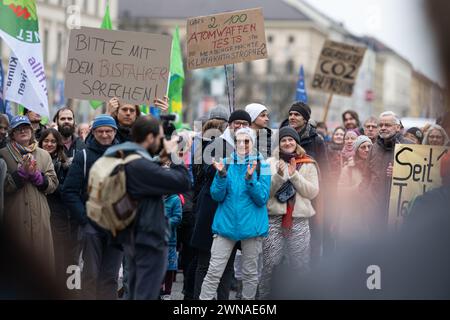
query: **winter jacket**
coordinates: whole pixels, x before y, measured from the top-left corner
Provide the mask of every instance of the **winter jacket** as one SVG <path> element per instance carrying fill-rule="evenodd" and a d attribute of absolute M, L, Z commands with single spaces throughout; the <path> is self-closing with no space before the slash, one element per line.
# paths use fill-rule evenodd
<path fill-rule="evenodd" d="M 236 241 L 257 237 L 265 237 L 268 233 L 268 216 L 266 204 L 269 198 L 271 178 L 269 165 L 264 160 L 262 155 L 256 156 L 251 155 L 243 159 L 239 157 L 233 152 L 230 158 L 224 159 L 223 162 L 228 165 L 226 176 L 222 178 L 217 172 L 210 189 L 212 199 L 219 203 L 214 219 L 212 227 L 213 234 L 217 234 Z M 246 180 L 247 165 L 256 160 L 260 161 L 260 174 L 259 179 L 255 170 L 250 180 Z"/>
<path fill-rule="evenodd" d="M 182 209 L 180 197 L 177 194 L 167 196 L 164 200 L 165 212 L 166 219 L 167 217 L 169 224 L 170 235 L 168 242 L 168 246 L 176 246 L 177 242 L 177 226 L 181 223 L 182 215 Z"/>
<path fill-rule="evenodd" d="M 54 259 L 52 235 L 50 225 L 50 208 L 49 208 L 46 195 L 55 191 L 58 185 L 58 180 L 52 162 L 50 155 L 44 149 L 38 148 L 32 153 L 37 162 L 37 169 L 40 170 L 44 178 L 44 184 L 38 187 L 27 181 L 25 181 L 18 175 L 17 170 L 19 164 L 9 150 L 8 146 L 0 150 L 0 158 L 4 159 L 7 165 L 7 170 L 6 179 L 4 185 L 4 222 L 11 234 L 15 236 L 17 240 L 25 246 L 24 249 L 37 255 L 40 261 L 46 265 L 50 270 L 54 270 Z"/>
<path fill-rule="evenodd" d="M 89 170 L 97 159 L 99 159 L 110 146 L 111 145 L 100 145 L 91 133 L 86 139 L 86 149 L 77 152 L 70 167 L 69 171 L 66 177 L 62 191 L 62 200 L 67 206 L 73 218 L 81 225 L 85 225 L 89 220 L 87 216 L 85 204 L 88 199 L 87 186 L 89 179 Z M 113 145 L 118 143 L 118 141 L 114 139 Z"/>
<path fill-rule="evenodd" d="M 105 152 L 105 156 L 110 156 L 114 154 L 119 150 L 123 150 L 126 155 L 133 153 L 139 153 L 143 158 L 132 161 L 125 166 L 127 191 L 130 197 L 138 203 L 136 218 L 132 224 L 118 235 L 118 241 L 123 243 L 144 245 L 152 247 L 158 250 L 162 250 L 168 244 L 169 236 L 169 230 L 167 218 L 165 217 L 164 208 L 163 196 L 170 194 L 180 194 L 190 189 L 190 180 L 188 172 L 184 165 L 171 165 L 170 169 L 161 168 L 158 158 L 152 158 L 144 148 L 132 142 L 127 142 L 122 144 L 112 147 Z"/>
<path fill-rule="evenodd" d="M 66 217 L 67 219 L 69 212 L 67 207 L 62 200 L 62 195 L 61 195 L 65 179 L 67 175 L 69 170 L 69 166 L 67 162 L 63 164 L 59 159 L 55 157 L 52 161 L 59 182 L 58 187 L 52 194 L 47 195 L 47 199 L 49 204 L 52 215 L 55 214 Z"/>
<path fill-rule="evenodd" d="M 311 201 L 319 194 L 319 180 L 317 168 L 314 163 L 306 163 L 301 165 L 300 169 L 291 176 L 290 177 L 286 169 L 283 176 L 280 176 L 277 172 L 276 166 L 279 160 L 278 154 L 278 149 L 273 152 L 275 156 L 267 160 L 270 166 L 272 178 L 271 179 L 270 198 L 267 206 L 269 211 L 269 215 L 283 215 L 287 213 L 287 203 L 281 203 L 276 199 L 275 195 L 285 181 L 290 180 L 296 191 L 294 208 L 292 216 L 295 217 L 308 218 L 314 216 L 316 212 L 311 203 Z"/>
<path fill-rule="evenodd" d="M 326 145 L 323 139 L 317 132 L 315 128 L 308 123 L 299 133 L 300 137 L 300 145 L 306 152 L 309 156 L 316 160 L 319 166 L 320 171 L 323 177 L 327 176 L 329 169 L 329 165 Z"/>
<path fill-rule="evenodd" d="M 374 231 L 383 231 L 387 227 L 388 219 L 388 210 L 391 182 L 391 178 L 387 176 L 386 171 L 388 167 L 389 163 L 394 163 L 394 151 L 396 143 L 407 144 L 412 144 L 399 133 L 390 138 L 384 139 L 378 137 L 377 142 L 373 145 L 368 158 L 368 164 L 363 183 L 364 186 L 368 187 L 369 193 L 369 197 L 371 208 L 371 212 L 372 226 L 374 227 Z"/>
<path fill-rule="evenodd" d="M 76 137 L 74 134 L 72 137 L 72 143 L 69 149 L 67 149 L 64 145 L 64 151 L 67 157 L 70 158 L 74 158 L 76 152 L 86 148 L 86 144 L 85 143 L 80 137 Z"/>

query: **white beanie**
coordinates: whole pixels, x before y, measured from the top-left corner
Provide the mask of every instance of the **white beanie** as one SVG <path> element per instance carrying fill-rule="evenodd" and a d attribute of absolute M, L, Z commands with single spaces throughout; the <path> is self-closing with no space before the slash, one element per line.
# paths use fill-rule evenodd
<path fill-rule="evenodd" d="M 245 107 L 245 111 L 250 114 L 251 120 L 253 123 L 259 115 L 264 111 L 265 111 L 269 110 L 264 105 L 256 103 L 251 103 L 253 104 L 250 104 Z"/>
<path fill-rule="evenodd" d="M 244 134 L 250 137 L 252 141 L 252 144 L 255 145 L 256 138 L 256 134 L 255 133 L 252 129 L 247 127 L 243 127 L 243 128 L 238 129 L 235 134 L 235 136 L 236 136 L 240 134 Z"/>

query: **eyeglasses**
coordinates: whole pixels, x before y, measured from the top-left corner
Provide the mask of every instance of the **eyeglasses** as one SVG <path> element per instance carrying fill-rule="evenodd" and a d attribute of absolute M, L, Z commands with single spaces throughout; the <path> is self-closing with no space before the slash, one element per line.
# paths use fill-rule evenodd
<path fill-rule="evenodd" d="M 248 127 L 249 125 L 250 124 L 246 121 L 241 121 L 237 120 L 233 122 L 234 126 L 237 127 Z"/>
<path fill-rule="evenodd" d="M 16 128 L 13 130 L 16 132 L 22 133 L 23 132 L 31 131 L 31 127 L 27 126 L 21 126 Z"/>
<path fill-rule="evenodd" d="M 379 123 L 378 127 L 380 128 L 387 127 L 385 128 L 390 128 L 395 125 L 392 123 Z"/>
<path fill-rule="evenodd" d="M 376 129 L 377 127 L 377 125 L 365 125 L 364 128 L 367 129 Z"/>

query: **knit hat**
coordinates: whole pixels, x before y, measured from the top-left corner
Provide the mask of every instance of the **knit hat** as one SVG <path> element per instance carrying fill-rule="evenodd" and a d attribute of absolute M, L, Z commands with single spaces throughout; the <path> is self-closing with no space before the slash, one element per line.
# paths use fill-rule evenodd
<path fill-rule="evenodd" d="M 231 123 L 234 121 L 239 120 L 247 121 L 250 125 L 252 123 L 251 118 L 249 114 L 244 110 L 235 110 L 230 116 L 228 122 Z"/>
<path fill-rule="evenodd" d="M 243 128 L 241 128 L 236 131 L 235 136 L 239 135 L 240 134 L 244 134 L 250 137 L 252 141 L 253 145 L 254 145 L 256 140 L 256 136 L 253 130 L 249 128 L 245 127 Z"/>
<path fill-rule="evenodd" d="M 14 129 L 21 125 L 27 124 L 27 125 L 31 126 L 31 124 L 29 119 L 27 116 L 23 116 L 19 115 L 21 116 L 16 116 L 11 120 L 10 127 L 12 129 Z"/>
<path fill-rule="evenodd" d="M 368 142 L 372 145 L 373 144 L 371 140 L 368 136 L 363 135 L 359 135 L 355 141 L 354 140 L 353 146 L 353 150 L 356 151 L 357 151 L 362 144 L 366 142 Z"/>
<path fill-rule="evenodd" d="M 269 110 L 264 105 L 256 103 L 251 103 L 253 104 L 250 104 L 245 107 L 245 111 L 249 114 L 251 118 L 251 122 L 254 122 L 259 115 L 264 111 L 265 111 Z"/>
<path fill-rule="evenodd" d="M 297 102 L 293 104 L 289 110 L 289 113 L 293 111 L 299 112 L 307 122 L 308 120 L 309 122 L 311 114 L 311 110 L 309 106 L 306 104 L 302 102 Z"/>
<path fill-rule="evenodd" d="M 421 144 L 424 136 L 422 132 L 419 128 L 415 127 L 412 127 L 407 130 L 407 133 L 409 133 L 413 135 L 418 139 Z"/>
<path fill-rule="evenodd" d="M 109 115 L 105 114 L 101 114 L 97 116 L 96 116 L 93 122 L 92 126 L 92 130 L 102 126 L 108 126 L 113 128 L 117 130 L 117 126 L 115 121 L 114 118 Z"/>
<path fill-rule="evenodd" d="M 284 127 L 279 130 L 279 141 L 281 141 L 281 139 L 287 136 L 291 137 L 295 140 L 298 145 L 300 144 L 300 137 L 296 130 L 291 127 L 287 126 L 288 127 Z"/>
<path fill-rule="evenodd" d="M 218 105 L 210 110 L 209 116 L 209 120 L 216 119 L 218 119 L 223 120 L 228 122 L 229 117 L 230 115 L 228 109 L 227 110 L 224 106 Z"/>

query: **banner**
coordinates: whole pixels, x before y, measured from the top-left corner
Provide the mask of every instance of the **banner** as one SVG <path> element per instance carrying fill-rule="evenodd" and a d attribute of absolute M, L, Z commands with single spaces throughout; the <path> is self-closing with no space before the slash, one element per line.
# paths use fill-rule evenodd
<path fill-rule="evenodd" d="M 155 98 L 162 98 L 167 92 L 171 46 L 171 36 L 136 32 L 116 31 L 84 27 L 71 30 L 68 58 L 65 73 L 65 98 L 75 98 L 87 100 L 97 100 L 108 101 L 115 96 L 121 101 L 137 105 L 145 104 L 152 105 Z"/>
<path fill-rule="evenodd" d="M 4 78 L 3 65 L 1 57 L 0 58 L 0 113 L 8 115 L 7 116 L 11 121 L 12 115 L 10 104 L 8 100 L 5 99 L 4 94 Z"/>
<path fill-rule="evenodd" d="M 394 158 L 393 175 L 391 187 L 389 210 L 389 225 L 396 229 L 402 224 L 403 218 L 407 215 L 410 202 L 416 197 L 434 188 L 441 186 L 440 167 L 440 159 L 448 152 L 450 152 L 450 147 L 441 147 L 425 145 L 407 145 L 399 144 L 395 146 Z"/>
<path fill-rule="evenodd" d="M 307 92 L 306 90 L 304 72 L 303 66 L 302 64 L 299 73 L 299 78 L 297 83 L 296 96 L 296 101 L 300 101 L 306 103 L 308 102 Z"/>
<path fill-rule="evenodd" d="M 46 78 L 42 56 L 42 48 L 39 36 L 39 31 L 38 20 L 35 1 L 31 0 L 26 1 L 10 0 L 0 0 L 0 36 L 12 50 L 12 54 L 10 60 L 10 68 L 15 68 L 12 72 L 8 69 L 8 75 L 6 79 L 5 99 L 24 105 L 29 109 L 43 116 L 49 116 Z"/>
<path fill-rule="evenodd" d="M 184 73 L 182 56 L 182 52 L 180 47 L 179 38 L 179 31 L 177 25 L 172 41 L 171 61 L 170 66 L 170 80 L 168 98 L 169 96 L 169 113 L 174 113 L 178 116 L 175 123 L 176 129 L 180 128 L 183 122 L 182 103 L 182 93 L 184 82 Z"/>
<path fill-rule="evenodd" d="M 189 70 L 230 64 L 267 58 L 267 51 L 264 24 L 264 20 L 262 8 L 251 9 L 198 17 L 188 19 L 187 24 L 187 66 Z"/>
<path fill-rule="evenodd" d="M 348 96 L 352 96 L 354 87 L 360 66 L 363 60 L 366 49 L 365 47 L 360 47 L 327 40 L 324 45 L 321 52 L 313 80 L 312 87 L 319 90 L 339 95 Z"/>

